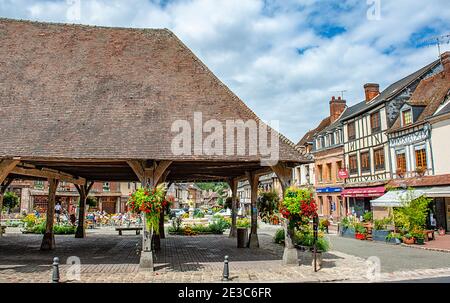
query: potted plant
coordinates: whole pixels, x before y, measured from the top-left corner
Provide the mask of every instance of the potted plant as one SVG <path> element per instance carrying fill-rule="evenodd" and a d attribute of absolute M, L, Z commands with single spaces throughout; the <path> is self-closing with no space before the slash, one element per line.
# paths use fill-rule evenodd
<path fill-rule="evenodd" d="M 412 234 L 411 233 L 407 233 L 402 237 L 402 241 L 404 244 L 408 244 L 408 245 L 416 243 L 415 242 L 415 240 Z"/>
<path fill-rule="evenodd" d="M 396 170 L 396 174 L 399 178 L 403 178 L 405 174 L 405 171 L 401 168 L 400 168 Z"/>
<path fill-rule="evenodd" d="M 403 241 L 401 241 L 402 238 L 400 234 L 399 233 L 391 232 L 386 237 L 386 242 L 390 243 L 399 244 Z"/>
<path fill-rule="evenodd" d="M 358 224 L 355 225 L 355 238 L 361 240 L 365 240 L 366 238 L 366 228 L 362 225 L 358 223 Z"/>
<path fill-rule="evenodd" d="M 415 242 L 416 244 L 420 245 L 424 245 L 424 242 L 425 236 L 423 232 L 418 232 L 414 234 Z"/>
<path fill-rule="evenodd" d="M 426 167 L 420 166 L 419 165 L 416 169 L 416 172 L 419 177 L 423 177 L 425 175 L 426 171 Z"/>
<path fill-rule="evenodd" d="M 440 236 L 444 236 L 446 234 L 445 229 L 441 226 L 438 231 L 438 233 Z"/>

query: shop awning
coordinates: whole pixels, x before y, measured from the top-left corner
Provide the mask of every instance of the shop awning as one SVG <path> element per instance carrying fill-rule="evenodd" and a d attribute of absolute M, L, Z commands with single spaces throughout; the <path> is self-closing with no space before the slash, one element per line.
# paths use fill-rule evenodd
<path fill-rule="evenodd" d="M 426 196 L 431 198 L 438 197 L 450 197 L 450 186 L 444 186 L 440 187 L 432 187 L 428 189 L 427 189 L 425 194 Z"/>
<path fill-rule="evenodd" d="M 342 192 L 342 196 L 345 197 L 376 197 L 381 196 L 384 194 L 385 190 L 384 186 L 380 186 L 376 187 L 372 187 L 354 188 L 344 189 Z"/>
<path fill-rule="evenodd" d="M 389 191 L 382 196 L 376 199 L 369 201 L 371 202 L 371 206 L 376 207 L 399 207 L 403 206 L 403 203 L 408 202 L 417 198 L 425 194 L 426 190 L 424 187 L 423 189 L 411 190 L 410 191 L 406 190 L 395 190 Z"/>

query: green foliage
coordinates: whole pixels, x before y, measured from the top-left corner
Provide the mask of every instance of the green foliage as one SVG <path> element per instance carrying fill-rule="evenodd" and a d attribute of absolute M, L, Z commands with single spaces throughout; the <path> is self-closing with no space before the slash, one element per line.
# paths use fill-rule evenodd
<path fill-rule="evenodd" d="M 271 191 L 267 192 L 261 192 L 258 197 L 257 200 L 257 205 L 258 211 L 264 223 L 265 222 L 269 222 L 270 218 L 278 208 L 279 201 L 279 197 L 276 191 Z"/>
<path fill-rule="evenodd" d="M 294 240 L 297 245 L 305 246 L 308 247 L 313 248 L 314 242 L 314 234 L 312 230 L 313 229 L 308 228 L 303 230 L 295 232 Z M 317 241 L 316 246 L 318 250 L 324 252 L 329 250 L 330 245 L 328 241 L 323 235 L 322 233 L 319 233 Z"/>
<path fill-rule="evenodd" d="M 366 234 L 367 232 L 366 228 L 361 224 L 360 223 L 356 223 L 354 226 L 356 234 L 357 233 L 362 234 Z"/>
<path fill-rule="evenodd" d="M 63 225 L 55 225 L 53 226 L 53 230 L 54 234 L 75 234 L 76 230 L 76 226 L 61 224 Z M 43 221 L 30 227 L 25 228 L 29 232 L 37 234 L 44 234 L 46 229 L 46 223 L 47 222 Z"/>
<path fill-rule="evenodd" d="M 376 219 L 373 221 L 374 225 L 374 230 L 386 230 L 388 225 L 392 223 L 392 218 L 387 217 L 387 218 L 380 219 Z"/>
<path fill-rule="evenodd" d="M 195 209 L 194 212 L 193 217 L 196 218 L 204 218 L 205 216 L 205 214 L 199 209 Z"/>
<path fill-rule="evenodd" d="M 19 198 L 16 194 L 15 192 L 7 192 L 4 194 L 3 201 L 3 208 L 8 210 L 9 212 L 12 208 L 13 209 L 19 205 Z"/>
<path fill-rule="evenodd" d="M 410 231 L 418 229 L 423 229 L 426 224 L 426 219 L 429 205 L 432 199 L 421 196 L 415 199 L 413 199 L 412 193 L 409 189 L 405 197 L 401 199 L 404 207 L 399 207 L 394 210 L 394 219 L 397 226 L 403 229 Z"/>
<path fill-rule="evenodd" d="M 363 220 L 366 222 L 369 222 L 373 220 L 373 212 L 371 211 L 367 212 L 365 212 L 363 216 Z"/>
<path fill-rule="evenodd" d="M 392 232 L 390 233 L 386 236 L 386 240 L 389 241 L 391 239 L 399 239 L 399 241 L 402 237 L 403 236 L 399 233 Z"/>
<path fill-rule="evenodd" d="M 97 199 L 95 197 L 89 196 L 88 196 L 86 200 L 86 204 L 90 206 L 88 207 L 96 207 L 97 205 Z"/>
<path fill-rule="evenodd" d="M 238 218 L 236 222 L 236 227 L 241 228 L 250 228 L 251 226 L 251 220 L 248 218 Z"/>
<path fill-rule="evenodd" d="M 310 220 L 315 216 L 317 216 L 317 206 L 313 197 L 312 191 L 309 189 L 301 189 L 290 187 L 286 191 L 281 207 L 280 211 L 284 218 L 287 218 L 289 221 L 289 227 L 292 228 L 303 225 L 308 224 Z"/>
<path fill-rule="evenodd" d="M 278 244 L 284 244 L 285 240 L 285 232 L 283 228 L 281 228 L 277 230 L 274 236 L 273 241 Z"/>
<path fill-rule="evenodd" d="M 322 231 L 324 231 L 329 227 L 330 223 L 328 219 L 321 219 L 319 222 L 319 229 Z"/>

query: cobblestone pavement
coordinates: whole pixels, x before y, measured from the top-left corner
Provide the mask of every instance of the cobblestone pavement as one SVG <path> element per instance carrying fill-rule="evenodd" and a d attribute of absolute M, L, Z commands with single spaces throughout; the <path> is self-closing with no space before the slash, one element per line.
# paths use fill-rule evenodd
<path fill-rule="evenodd" d="M 372 281 L 367 279 L 368 264 L 364 258 L 336 251 L 325 252 L 322 270 L 313 273 L 311 253 L 299 252 L 299 266 L 284 266 L 281 262 L 283 248 L 272 242 L 272 231 L 259 233 L 260 249 L 236 249 L 236 239 L 230 239 L 225 235 L 214 235 L 187 237 L 179 236 L 170 236 L 162 241 L 162 249 L 155 254 L 155 273 L 138 272 L 139 259 L 137 245 L 142 237 L 131 234 L 118 235 L 111 231 L 103 230 L 89 233 L 86 239 L 76 239 L 72 236 L 56 236 L 56 249 L 51 252 L 39 252 L 41 235 L 24 235 L 17 233 L 10 233 L 0 239 L 0 282 L 49 282 L 51 278 L 51 265 L 54 255 L 61 259 L 60 273 L 62 282 L 72 282 L 71 265 L 66 265 L 67 257 L 76 256 L 81 259 L 81 282 L 221 282 L 224 255 L 228 255 L 230 262 L 230 277 L 233 282 L 358 282 Z M 400 280 L 444 276 L 450 276 L 450 268 L 436 268 L 423 270 L 388 273 L 384 272 L 380 275 L 380 280 Z M 420 252 L 424 250 L 412 250 Z"/>

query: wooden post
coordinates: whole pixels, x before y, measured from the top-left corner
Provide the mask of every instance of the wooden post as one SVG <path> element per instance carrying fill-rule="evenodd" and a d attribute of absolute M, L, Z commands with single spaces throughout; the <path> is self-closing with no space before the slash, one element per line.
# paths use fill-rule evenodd
<path fill-rule="evenodd" d="M 232 219 L 230 232 L 229 237 L 234 239 L 237 235 L 236 220 L 237 222 L 237 208 L 236 210 L 237 204 L 237 187 L 238 181 L 233 179 L 232 179 L 228 181 L 232 194 Z"/>
<path fill-rule="evenodd" d="M 0 228 L 1 226 L 2 213 L 3 205 L 3 197 L 6 190 L 12 181 L 12 179 L 6 179 L 2 182 L 4 183 L 0 183 L 1 184 L 0 189 Z M 0 237 L 3 236 L 3 230 L 0 230 Z"/>
<path fill-rule="evenodd" d="M 257 232 L 257 204 L 256 206 L 258 192 L 258 188 L 259 176 L 253 172 L 245 172 L 251 188 L 251 229 L 248 242 L 247 247 L 252 248 L 259 248 L 259 242 Z"/>
<path fill-rule="evenodd" d="M 140 180 L 143 187 L 149 187 L 147 186 L 155 187 L 161 182 L 166 171 L 172 162 L 173 161 L 160 161 L 157 164 L 154 160 L 152 165 L 148 165 L 146 160 L 131 160 L 127 162 Z M 143 213 L 143 245 L 141 253 L 139 270 L 144 271 L 153 271 L 153 261 L 152 242 L 154 242 L 155 249 L 160 249 L 160 236 L 153 235 L 153 230 L 148 230 L 146 222 L 146 217 Z"/>
<path fill-rule="evenodd" d="M 86 180 L 85 185 L 79 185 L 75 184 L 75 186 L 80 196 L 79 205 L 78 219 L 78 223 L 75 235 L 75 238 L 85 238 L 86 234 L 85 231 L 85 209 L 87 198 L 88 195 L 94 183 L 95 182 L 90 182 L 90 184 L 89 185 Z"/>
<path fill-rule="evenodd" d="M 160 239 L 165 239 L 164 221 L 165 215 L 165 208 L 161 209 L 159 225 Z M 160 183 L 164 183 L 166 180 L 166 178 L 170 171 L 168 170 L 166 170 L 161 177 L 160 182 Z"/>
<path fill-rule="evenodd" d="M 289 226 L 289 220 L 286 219 L 284 222 L 285 240 L 285 246 L 283 256 L 283 263 L 286 265 L 298 265 L 298 254 L 293 242 L 294 233 L 294 229 Z M 280 181 L 283 193 L 283 199 L 286 191 L 289 186 L 290 186 L 292 174 L 292 169 L 288 168 L 284 164 L 279 162 L 278 164 L 272 167 L 272 169 L 275 173 Z"/>
<path fill-rule="evenodd" d="M 59 181 L 56 179 L 49 179 L 49 190 L 47 210 L 46 223 L 46 228 L 41 245 L 40 250 L 53 250 L 55 247 L 55 242 L 53 230 L 54 220 L 55 207 L 56 193 L 57 186 Z"/>

